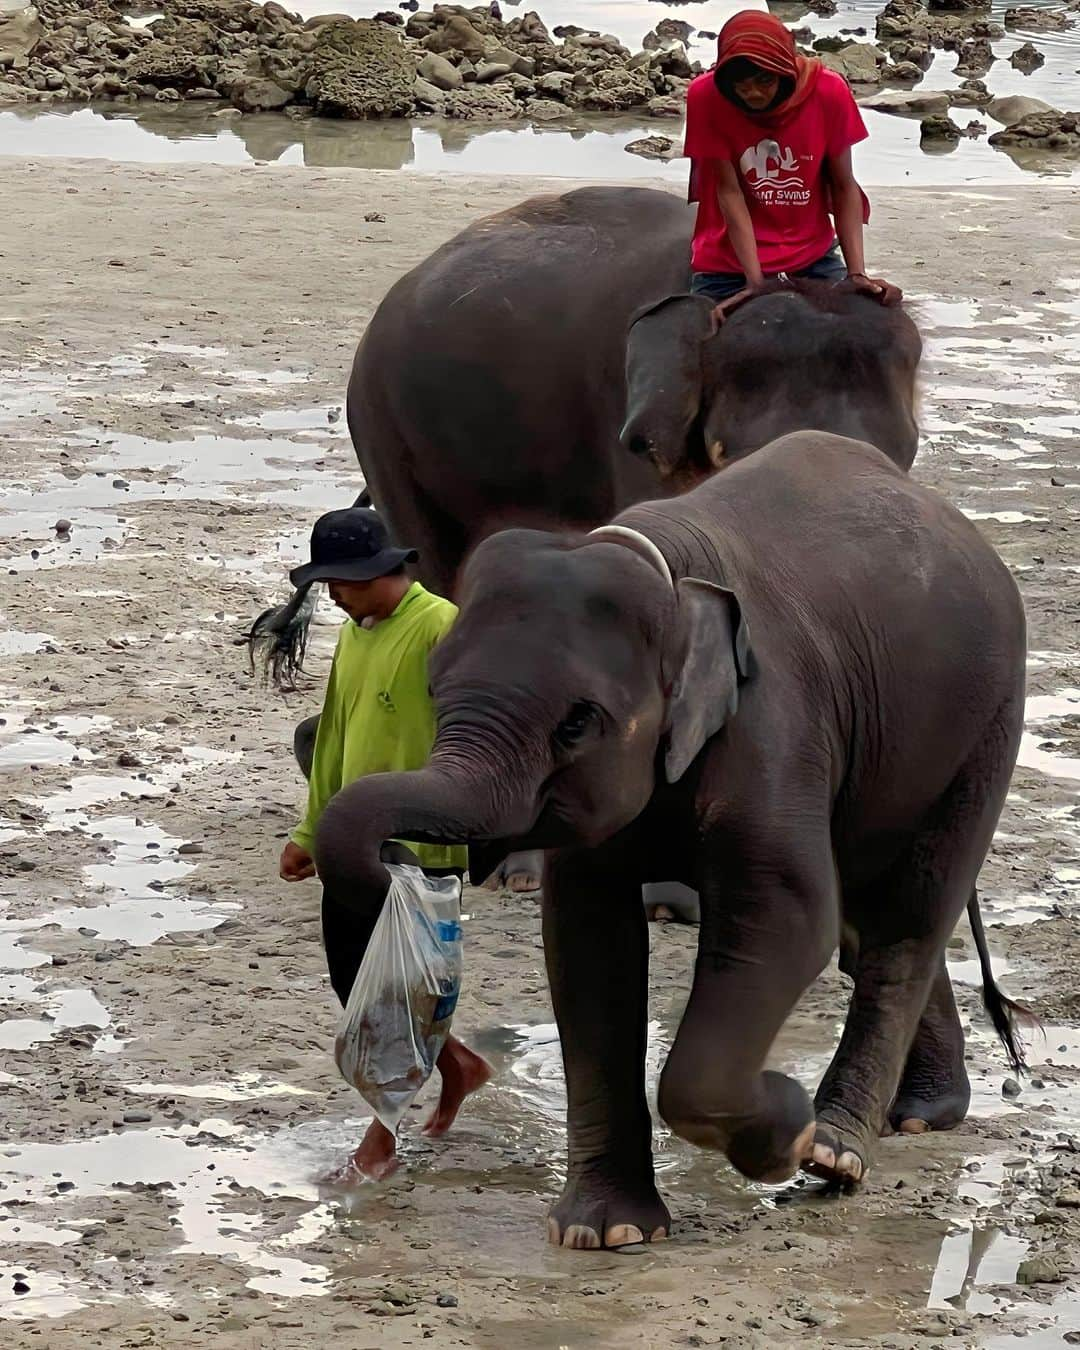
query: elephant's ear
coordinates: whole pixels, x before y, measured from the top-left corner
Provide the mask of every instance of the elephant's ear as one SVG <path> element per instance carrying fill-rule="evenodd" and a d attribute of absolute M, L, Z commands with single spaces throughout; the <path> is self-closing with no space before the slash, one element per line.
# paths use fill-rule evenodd
<path fill-rule="evenodd" d="M 675 674 L 669 705 L 669 729 L 665 765 L 666 779 L 673 784 L 681 777 L 708 741 L 737 710 L 739 685 L 751 677 L 753 660 L 746 623 L 734 592 L 700 579 L 683 579 L 677 586 L 679 623 L 682 636 L 682 662 Z"/>

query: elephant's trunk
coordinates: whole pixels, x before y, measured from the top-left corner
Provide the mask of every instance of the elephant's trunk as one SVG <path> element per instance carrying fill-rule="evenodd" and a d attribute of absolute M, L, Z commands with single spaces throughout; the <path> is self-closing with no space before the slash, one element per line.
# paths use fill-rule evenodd
<path fill-rule="evenodd" d="M 377 910 L 389 887 L 389 874 L 379 855 L 383 844 L 392 838 L 443 844 L 460 844 L 501 838 L 528 830 L 536 814 L 530 795 L 503 793 L 492 775 L 482 776 L 459 764 L 434 761 L 421 771 L 369 775 L 351 784 L 334 797 L 323 814 L 316 836 L 315 857 L 321 881 L 339 902 L 358 912 Z"/>

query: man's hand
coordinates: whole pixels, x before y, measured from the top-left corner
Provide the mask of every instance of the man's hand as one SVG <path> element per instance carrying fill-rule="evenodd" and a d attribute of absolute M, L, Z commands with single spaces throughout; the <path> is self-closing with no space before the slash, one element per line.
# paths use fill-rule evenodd
<path fill-rule="evenodd" d="M 748 285 L 735 294 L 716 304 L 712 312 L 712 321 L 714 329 L 720 327 L 725 321 L 728 316 L 759 293 L 761 282 L 757 285 Z"/>
<path fill-rule="evenodd" d="M 887 307 L 898 306 L 903 299 L 902 289 L 881 278 L 871 278 L 861 273 L 849 274 L 845 284 L 858 293 L 865 294 Z"/>
<path fill-rule="evenodd" d="M 316 873 L 314 862 L 310 854 L 295 842 L 289 841 L 282 851 L 279 867 L 279 876 L 286 881 L 298 881 L 314 877 Z"/>

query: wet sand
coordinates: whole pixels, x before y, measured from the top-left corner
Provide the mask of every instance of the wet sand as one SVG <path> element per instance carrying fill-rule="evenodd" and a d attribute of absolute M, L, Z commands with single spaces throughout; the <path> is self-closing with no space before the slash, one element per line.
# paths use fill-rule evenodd
<path fill-rule="evenodd" d="M 533 902 L 468 893 L 467 981 L 456 1028 L 494 1060 L 496 1076 L 445 1143 L 407 1140 L 403 1173 L 386 1186 L 347 1190 L 321 1181 L 359 1139 L 365 1113 L 329 1057 L 336 1014 L 320 953 L 316 888 L 278 883 L 275 858 L 303 794 L 288 747 L 293 723 L 317 707 L 335 630 L 328 614 L 317 629 L 309 689 L 285 702 L 255 686 L 232 639 L 241 623 L 277 596 L 318 510 L 350 501 L 359 479 L 340 413 L 354 342 L 390 282 L 463 224 L 545 185 L 521 180 L 440 181 L 365 172 L 0 161 L 0 569 L 0 1082 L 5 1120 L 0 1156 L 0 1318 L 6 1347 L 231 1346 L 521 1347 L 846 1345 L 1062 1348 L 1080 1321 L 1080 993 L 1080 864 L 1080 675 L 1076 650 L 1080 386 L 1080 200 L 1053 188 L 878 193 L 870 259 L 915 297 L 927 340 L 918 473 L 972 513 L 1014 569 L 1028 604 L 1031 639 L 1029 729 L 1004 821 L 982 879 L 987 925 L 1005 987 L 1037 1008 L 1048 1025 L 1019 1099 L 1001 1096 L 1008 1069 L 979 1009 L 972 943 L 962 927 L 949 954 L 970 1033 L 973 1116 L 954 1134 L 884 1141 L 868 1184 L 853 1198 L 824 1198 L 816 1186 L 751 1187 L 715 1159 L 658 1133 L 662 1185 L 677 1219 L 675 1240 L 639 1255 L 556 1253 L 543 1245 L 543 1211 L 560 1186 L 562 1085 Z M 833 1050 L 846 998 L 844 981 L 830 973 L 808 994 L 776 1049 L 775 1061 L 813 1084 Z M 688 990 L 694 932 L 653 929 L 653 1075 Z M 1054 1283 L 1016 1284 L 1019 1263 L 1045 1255 Z"/>

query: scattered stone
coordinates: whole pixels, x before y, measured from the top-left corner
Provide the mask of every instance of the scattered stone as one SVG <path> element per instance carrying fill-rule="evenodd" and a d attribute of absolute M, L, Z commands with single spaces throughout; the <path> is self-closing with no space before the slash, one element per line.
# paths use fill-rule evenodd
<path fill-rule="evenodd" d="M 376 211 L 372 211 L 364 214 L 364 221 L 368 223 L 385 223 L 387 217 L 383 213 Z"/>
<path fill-rule="evenodd" d="M 852 84 L 880 84 L 881 73 L 886 63 L 886 55 L 872 44 L 853 43 L 836 52 L 824 52 L 821 58 L 824 65 L 841 75 Z"/>
<path fill-rule="evenodd" d="M 180 845 L 177 850 L 178 855 L 183 856 L 195 855 L 204 853 L 204 846 L 200 843 L 193 841 L 189 841 Z"/>
<path fill-rule="evenodd" d="M 30 1286 L 25 1279 L 16 1277 L 13 1283 L 13 1292 L 17 1295 L 23 1295 L 30 1292 Z"/>
<path fill-rule="evenodd" d="M 0 68 L 10 67 L 32 54 L 46 31 L 37 10 L 32 4 L 5 16 L 0 10 Z"/>
<path fill-rule="evenodd" d="M 1066 486 L 1065 480 L 1055 477 L 1051 477 L 1051 486 L 1058 487 L 1062 487 Z M 1038 1086 L 1042 1085 L 1034 1080 L 1033 1081 L 1033 1085 Z"/>
<path fill-rule="evenodd" d="M 901 116 L 934 117 L 944 117 L 948 112 L 950 104 L 948 93 L 936 91 L 919 92 L 913 91 L 887 90 L 860 100 L 860 106 L 872 110 Z"/>
<path fill-rule="evenodd" d="M 270 79 L 260 78 L 241 79 L 233 84 L 230 95 L 233 106 L 244 112 L 255 112 L 276 110 L 282 108 L 292 101 L 294 93 Z"/>
<path fill-rule="evenodd" d="M 1014 1099 L 1020 1096 L 1022 1092 L 1022 1088 L 1020 1083 L 1015 1078 L 1009 1077 L 1004 1080 L 1001 1091 L 1004 1098 L 1009 1099 Z"/>
<path fill-rule="evenodd" d="M 677 145 L 671 138 L 664 136 L 650 136 L 629 142 L 624 148 L 626 152 L 649 159 L 665 161 L 678 157 L 679 152 Z"/>
<path fill-rule="evenodd" d="M 1065 31 L 1075 26 L 1076 20 L 1063 11 L 1043 9 L 1022 6 L 1005 10 L 1004 20 L 1006 29 L 1015 28 L 1032 32 L 1048 33 Z"/>
<path fill-rule="evenodd" d="M 927 7 L 930 12 L 954 13 L 990 10 L 990 0 L 927 0 Z"/>
<path fill-rule="evenodd" d="M 683 117 L 686 107 L 685 100 L 682 96 L 674 95 L 661 95 L 648 100 L 645 106 L 646 111 L 650 117 L 679 119 Z"/>
<path fill-rule="evenodd" d="M 439 90 L 448 91 L 460 88 L 463 83 L 463 78 L 458 69 L 445 57 L 436 53 L 428 53 L 420 63 L 417 69 L 417 74 L 419 78 L 428 82 Z"/>
<path fill-rule="evenodd" d="M 1007 127 L 1012 126 L 1035 114 L 1050 113 L 1055 111 L 1051 106 L 1038 99 L 1020 95 L 992 98 L 986 106 L 986 111 L 992 119 Z"/>
<path fill-rule="evenodd" d="M 1060 1208 L 1080 1209 L 1080 1189 L 1068 1189 L 1059 1193 L 1055 1198 L 1055 1205 Z"/>
<path fill-rule="evenodd" d="M 1080 112 L 1051 112 L 1032 114 L 989 138 L 989 144 L 994 145 L 1070 151 L 1080 150 Z"/>
<path fill-rule="evenodd" d="M 1017 1284 L 1030 1285 L 1046 1283 L 1058 1283 L 1063 1281 L 1064 1276 L 1056 1261 L 1048 1255 L 1038 1255 L 1024 1259 L 1019 1265 L 1016 1276 Z"/>
<path fill-rule="evenodd" d="M 959 48 L 959 58 L 954 72 L 959 76 L 979 78 L 987 74 L 997 59 L 990 42 L 986 37 L 976 37 L 962 43 Z"/>
<path fill-rule="evenodd" d="M 149 1113 L 141 1111 L 134 1110 L 123 1113 L 122 1120 L 126 1124 L 146 1124 L 152 1122 L 152 1117 Z"/>
<path fill-rule="evenodd" d="M 920 126 L 920 142 L 931 142 L 958 143 L 962 137 L 962 130 L 947 116 L 932 116 L 924 119 Z"/>
<path fill-rule="evenodd" d="M 443 1308 L 455 1308 L 459 1306 L 459 1300 L 455 1295 L 448 1293 L 440 1293 L 437 1297 L 436 1302 L 438 1307 Z"/>
<path fill-rule="evenodd" d="M 1026 75 L 1030 75 L 1045 64 L 1045 57 L 1029 40 L 1012 53 L 1009 59 L 1011 65 Z"/>
<path fill-rule="evenodd" d="M 70 533 L 73 524 L 65 518 L 59 518 L 54 525 L 54 531 L 58 534 L 65 534 Z"/>

